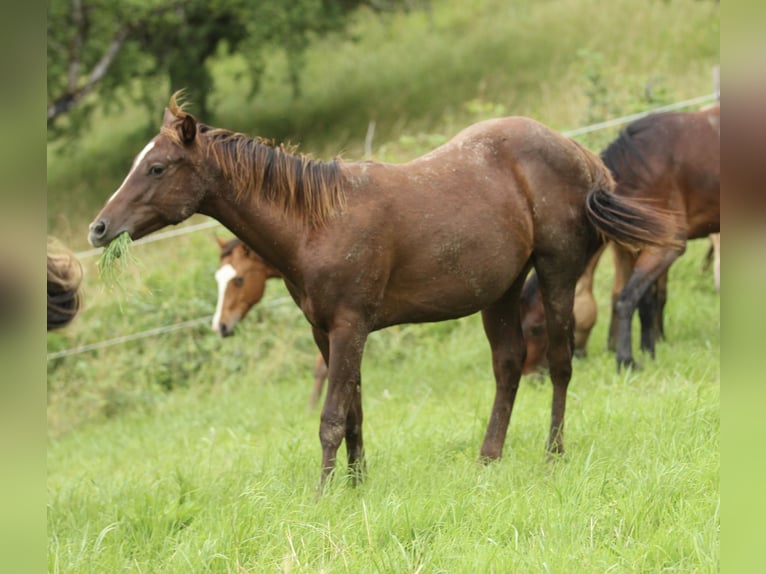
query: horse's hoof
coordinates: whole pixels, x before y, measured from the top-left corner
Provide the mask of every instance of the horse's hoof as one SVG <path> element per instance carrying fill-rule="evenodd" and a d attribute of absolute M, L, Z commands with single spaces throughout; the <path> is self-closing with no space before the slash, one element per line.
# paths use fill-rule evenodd
<path fill-rule="evenodd" d="M 641 365 L 635 361 L 631 356 L 626 358 L 618 358 L 617 363 L 617 369 L 618 375 L 621 371 L 622 367 L 633 370 L 633 371 L 637 371 L 641 370 Z"/>

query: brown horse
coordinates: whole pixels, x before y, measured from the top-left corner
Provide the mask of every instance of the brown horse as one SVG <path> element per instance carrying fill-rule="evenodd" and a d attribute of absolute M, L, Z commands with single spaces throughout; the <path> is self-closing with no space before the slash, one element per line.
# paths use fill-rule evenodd
<path fill-rule="evenodd" d="M 220 250 L 220 263 L 215 275 L 218 286 L 218 297 L 215 314 L 212 323 L 212 329 L 224 338 L 233 335 L 235 327 L 263 297 L 266 281 L 271 278 L 281 278 L 281 274 L 275 269 L 267 264 L 252 250 L 237 238 L 226 241 L 216 237 Z M 309 407 L 314 408 L 318 402 L 328 371 L 324 359 L 320 353 L 315 360 L 314 375 L 314 383 L 309 402 Z"/>
<path fill-rule="evenodd" d="M 686 240 L 701 238 L 720 231 L 720 104 L 695 112 L 670 112 L 653 114 L 629 124 L 601 154 L 601 158 L 610 169 L 617 184 L 616 193 L 623 197 L 642 198 L 675 214 L 675 236 L 681 244 L 679 248 L 650 246 L 637 252 L 615 244 L 615 279 L 609 337 L 609 349 L 616 349 L 618 366 L 635 364 L 632 354 L 631 333 L 631 318 L 637 306 L 646 323 L 654 328 L 642 329 L 642 347 L 653 355 L 656 336 L 662 335 L 661 313 L 666 299 L 667 269 L 684 252 Z M 659 279 L 655 293 L 650 288 Z"/>
<path fill-rule="evenodd" d="M 716 290 L 720 288 L 720 103 L 700 111 L 653 114 L 632 123 L 602 153 L 602 158 L 612 171 L 617 183 L 616 194 L 637 198 L 644 198 L 674 212 L 678 237 L 684 240 L 704 237 L 709 234 L 712 246 Z M 685 249 L 663 250 L 653 247 L 639 253 L 616 244 L 613 249 L 615 269 L 608 346 L 610 350 L 617 350 L 618 368 L 623 365 L 635 365 L 631 352 L 630 319 L 637 307 L 641 326 L 641 348 L 654 358 L 656 340 L 665 338 L 663 312 L 667 299 L 667 276 L 669 267 Z M 523 296 L 522 323 L 527 343 L 527 356 L 524 372 L 529 373 L 545 366 L 543 353 L 547 344 L 547 334 L 544 327 L 544 310 L 541 305 L 536 282 L 531 276 Z M 600 256 L 598 252 L 579 281 L 575 304 L 575 350 L 584 354 L 589 334 L 595 322 L 595 301 L 592 290 L 594 272 Z M 583 310 L 578 318 L 577 308 L 593 309 L 593 316 Z"/>
<path fill-rule="evenodd" d="M 523 290 L 521 307 L 522 325 L 527 351 L 526 358 L 522 374 L 530 374 L 541 372 L 546 367 L 545 354 L 547 347 L 547 333 L 545 327 L 545 313 L 536 276 L 532 273 L 526 282 Z M 597 319 L 597 307 L 593 292 L 593 284 L 595 269 L 603 251 L 599 250 L 591 260 L 576 286 L 574 305 L 575 324 L 574 329 L 574 355 L 585 357 L 590 333 Z M 647 345 L 647 340 L 664 339 L 663 309 L 667 299 L 667 270 L 657 280 L 644 297 L 654 297 L 652 313 L 642 312 L 644 308 L 639 302 L 639 310 L 642 350 L 653 352 Z M 713 265 L 715 289 L 720 292 L 720 233 L 710 235 L 711 246 L 703 264 L 703 270 L 707 271 Z"/>
<path fill-rule="evenodd" d="M 74 254 L 67 248 L 56 241 L 49 238 L 47 249 L 47 331 L 62 328 L 70 323 L 80 310 L 82 302 L 81 285 L 83 274 L 82 266 Z"/>
<path fill-rule="evenodd" d="M 534 266 L 541 284 L 549 336 L 548 357 L 553 395 L 547 450 L 552 454 L 564 451 L 562 436 L 567 388 L 571 375 L 574 284 L 605 237 L 637 247 L 677 248 L 668 217 L 639 202 L 614 195 L 611 175 L 597 156 L 573 141 L 531 119 L 519 117 L 488 120 L 466 128 L 444 145 L 407 163 L 319 161 L 241 134 L 201 124 L 172 97 L 161 130 L 136 157 L 128 174 L 89 227 L 89 240 L 93 246 L 103 246 L 126 231 L 134 240 L 199 212 L 214 217 L 280 272 L 291 295 L 311 325 L 314 339 L 329 367 L 328 388 L 321 416 L 319 435 L 322 448 L 321 486 L 335 467 L 338 447 L 345 438 L 350 472 L 356 480 L 364 471 L 360 365 L 369 333 L 395 324 L 449 320 L 481 311 L 492 354 L 497 391 L 480 455 L 487 460 L 500 458 L 519 381 L 525 353 L 519 314 L 519 298 L 527 272 Z"/>

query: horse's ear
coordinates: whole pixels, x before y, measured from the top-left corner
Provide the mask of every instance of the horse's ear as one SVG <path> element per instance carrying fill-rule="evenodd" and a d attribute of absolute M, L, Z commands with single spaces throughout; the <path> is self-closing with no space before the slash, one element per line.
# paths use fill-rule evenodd
<path fill-rule="evenodd" d="M 163 125 L 166 126 L 170 126 L 177 119 L 175 115 L 167 108 L 165 108 L 164 112 L 163 121 Z"/>
<path fill-rule="evenodd" d="M 215 234 L 215 239 L 220 248 L 222 249 L 227 245 L 227 241 L 216 235 Z"/>
<path fill-rule="evenodd" d="M 195 140 L 197 128 L 196 127 L 196 120 L 193 116 L 186 114 L 176 127 L 181 140 L 185 144 L 189 144 Z"/>

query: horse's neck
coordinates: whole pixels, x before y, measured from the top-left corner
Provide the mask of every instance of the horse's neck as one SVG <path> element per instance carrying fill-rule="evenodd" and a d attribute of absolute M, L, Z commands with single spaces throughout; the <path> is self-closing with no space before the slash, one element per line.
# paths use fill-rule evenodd
<path fill-rule="evenodd" d="M 277 274 L 271 276 L 286 276 L 286 272 L 296 267 L 294 261 L 302 235 L 301 225 L 293 220 L 280 209 L 256 198 L 242 198 L 237 200 L 234 193 L 221 190 L 203 203 L 199 212 L 216 219 L 258 254 Z"/>

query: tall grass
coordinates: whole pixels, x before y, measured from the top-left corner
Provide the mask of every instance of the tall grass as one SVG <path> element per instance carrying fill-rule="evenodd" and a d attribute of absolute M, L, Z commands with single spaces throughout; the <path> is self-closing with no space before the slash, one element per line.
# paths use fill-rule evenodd
<path fill-rule="evenodd" d="M 577 360 L 570 390 L 564 459 L 547 465 L 543 455 L 551 398 L 548 382 L 526 377 L 518 396 L 503 460 L 485 467 L 475 462 L 494 393 L 489 353 L 478 316 L 438 324 L 399 326 L 371 335 L 363 365 L 366 445 L 369 459 L 369 480 L 354 490 L 341 472 L 323 499 L 314 498 L 319 469 L 318 412 L 307 409 L 314 349 L 306 322 L 292 304 L 269 304 L 285 294 L 280 282 L 269 284 L 265 304 L 243 322 L 234 338 L 222 340 L 205 326 L 50 362 L 49 371 L 48 529 L 50 572 L 155 572 L 404 572 L 531 571 L 578 572 L 675 570 L 714 573 L 718 563 L 719 379 L 719 301 L 709 274 L 699 270 L 707 244 L 698 240 L 671 270 L 666 342 L 658 344 L 656 361 L 640 355 L 644 370 L 617 375 L 613 355 L 605 351 L 610 265 L 599 267 L 596 287 L 600 317 L 591 339 L 588 359 Z M 212 313 L 217 246 L 203 234 L 184 238 L 175 261 L 167 261 L 160 243 L 134 247 L 150 292 L 128 284 L 122 292 L 137 288 L 120 313 L 113 292 L 96 293 L 74 332 L 58 335 L 61 346 L 174 320 Z"/>

